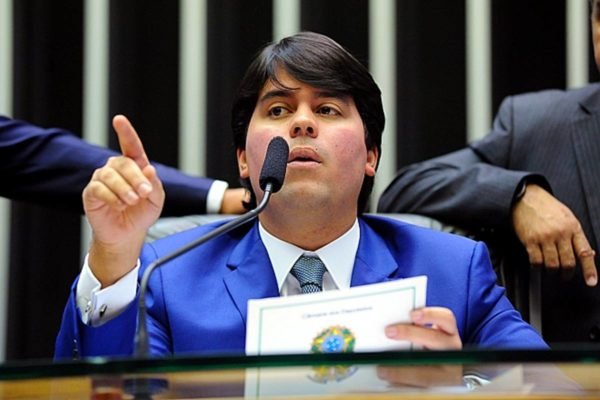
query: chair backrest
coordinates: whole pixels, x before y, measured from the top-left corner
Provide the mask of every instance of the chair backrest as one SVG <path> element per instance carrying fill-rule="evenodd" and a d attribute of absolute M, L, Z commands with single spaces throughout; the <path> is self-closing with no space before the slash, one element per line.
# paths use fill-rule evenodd
<path fill-rule="evenodd" d="M 222 220 L 233 218 L 235 216 L 220 214 L 208 214 L 204 215 L 191 215 L 179 217 L 164 217 L 159 219 L 149 230 L 147 234 L 146 241 L 151 242 L 162 237 L 166 236 L 202 225 Z"/>
<path fill-rule="evenodd" d="M 234 216 L 230 215 L 216 214 L 210 214 L 206 215 L 191 215 L 180 217 L 170 217 L 160 218 L 150 229 L 147 236 L 147 241 L 150 242 L 162 237 L 181 231 L 212 222 L 233 218 Z M 426 216 L 415 214 L 389 213 L 384 214 L 374 214 L 377 215 L 382 215 L 412 224 L 437 230 L 466 236 L 470 236 L 466 231 L 452 225 L 445 224 L 435 219 Z"/>

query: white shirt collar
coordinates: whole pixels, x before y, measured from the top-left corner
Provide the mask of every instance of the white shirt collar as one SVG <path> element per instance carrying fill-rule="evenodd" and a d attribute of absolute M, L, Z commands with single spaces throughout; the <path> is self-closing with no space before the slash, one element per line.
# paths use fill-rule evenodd
<path fill-rule="evenodd" d="M 357 219 L 350 229 L 337 239 L 316 251 L 307 251 L 287 242 L 283 241 L 272 235 L 259 223 L 259 234 L 267 250 L 277 281 L 279 291 L 281 295 L 293 294 L 287 292 L 290 286 L 286 281 L 295 262 L 302 254 L 316 254 L 326 266 L 327 270 L 323 279 L 323 290 L 350 288 L 351 280 L 355 258 L 360 238 L 360 228 Z M 295 278 L 292 277 L 296 285 Z"/>

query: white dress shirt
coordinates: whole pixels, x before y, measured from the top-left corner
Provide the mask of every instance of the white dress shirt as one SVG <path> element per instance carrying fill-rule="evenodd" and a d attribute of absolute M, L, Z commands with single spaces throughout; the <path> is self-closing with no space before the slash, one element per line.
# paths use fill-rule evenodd
<path fill-rule="evenodd" d="M 207 195 L 206 204 L 206 214 L 216 214 L 220 211 L 222 204 L 225 192 L 228 188 L 228 183 L 224 181 L 215 180 L 211 185 Z"/>
<path fill-rule="evenodd" d="M 300 283 L 290 272 L 294 264 L 301 255 L 315 255 L 319 257 L 327 269 L 323 277 L 323 291 L 350 288 L 351 280 L 355 258 L 360 238 L 360 229 L 357 219 L 352 227 L 339 238 L 325 246 L 313 252 L 304 250 L 296 246 L 278 239 L 266 231 L 263 226 L 259 223 L 259 233 L 268 253 L 276 278 L 280 295 L 284 296 L 301 294 Z"/>
<path fill-rule="evenodd" d="M 306 251 L 296 246 L 278 239 L 266 231 L 259 222 L 259 233 L 268 253 L 275 274 L 280 295 L 284 296 L 300 294 L 301 290 L 298 280 L 289 272 L 298 258 L 304 254 L 318 256 L 327 268 L 323 278 L 323 290 L 345 289 L 350 287 L 351 280 L 355 258 L 360 238 L 360 229 L 357 219 L 352 227 L 339 238 L 314 252 Z M 93 274 L 90 267 L 86 256 L 76 291 L 76 302 L 83 322 L 88 325 L 99 326 L 120 314 L 135 298 L 137 289 L 137 277 L 140 264 L 139 259 L 135 268 L 114 284 L 102 289 L 100 283 Z"/>

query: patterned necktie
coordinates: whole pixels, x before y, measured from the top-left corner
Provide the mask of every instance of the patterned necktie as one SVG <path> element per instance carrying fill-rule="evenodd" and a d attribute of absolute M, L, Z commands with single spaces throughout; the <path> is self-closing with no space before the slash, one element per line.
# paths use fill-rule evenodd
<path fill-rule="evenodd" d="M 317 256 L 307 256 L 303 255 L 297 260 L 292 268 L 291 273 L 300 283 L 302 294 L 318 292 L 322 291 L 322 283 L 323 275 L 326 269 L 322 261 Z"/>

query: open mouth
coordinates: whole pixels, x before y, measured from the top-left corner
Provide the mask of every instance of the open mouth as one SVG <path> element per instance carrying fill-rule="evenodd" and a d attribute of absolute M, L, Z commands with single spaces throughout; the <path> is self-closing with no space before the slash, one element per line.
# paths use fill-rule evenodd
<path fill-rule="evenodd" d="M 310 148 L 293 148 L 289 155 L 288 163 L 321 163 L 321 159 L 314 149 Z"/>

